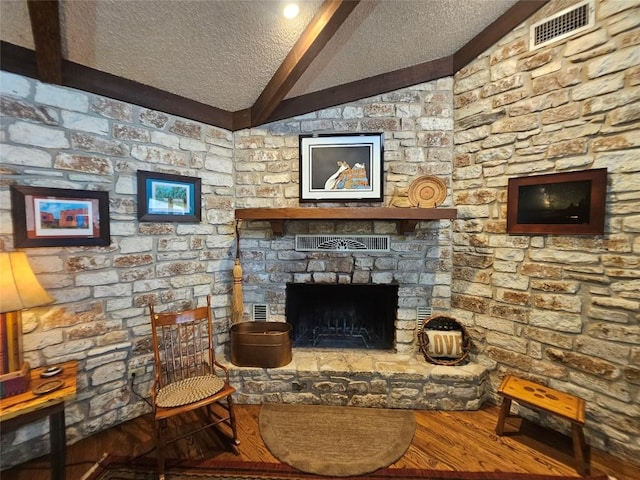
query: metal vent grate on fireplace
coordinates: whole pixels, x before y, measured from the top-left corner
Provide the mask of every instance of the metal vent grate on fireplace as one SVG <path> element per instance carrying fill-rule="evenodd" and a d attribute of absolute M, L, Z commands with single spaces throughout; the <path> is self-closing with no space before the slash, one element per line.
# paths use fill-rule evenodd
<path fill-rule="evenodd" d="M 530 26 L 530 50 L 534 50 L 548 44 L 573 35 L 592 26 L 595 18 L 595 9 L 593 0 L 586 0 L 561 11 Z"/>
<path fill-rule="evenodd" d="M 252 304 L 252 321 L 268 321 L 268 309 L 266 304 Z"/>
<path fill-rule="evenodd" d="M 390 250 L 390 243 L 389 236 L 379 235 L 296 235 L 295 240 L 295 251 L 329 251 L 352 252 L 357 251 L 380 252 L 386 252 Z"/>
<path fill-rule="evenodd" d="M 416 307 L 417 321 L 417 331 L 420 332 L 424 323 L 424 320 L 428 318 L 432 315 L 432 307 L 424 306 L 420 307 Z"/>

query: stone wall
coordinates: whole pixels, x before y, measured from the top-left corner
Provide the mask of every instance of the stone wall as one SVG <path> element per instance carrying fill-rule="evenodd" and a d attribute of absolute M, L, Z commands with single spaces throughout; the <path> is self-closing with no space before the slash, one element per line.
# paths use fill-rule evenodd
<path fill-rule="evenodd" d="M 137 390 L 146 394 L 152 374 L 150 324 L 145 306 L 151 301 L 159 305 L 178 308 L 195 303 L 204 304 L 206 294 L 212 294 L 217 330 L 228 332 L 229 292 L 234 240 L 232 175 L 233 136 L 230 132 L 74 90 L 42 84 L 23 77 L 0 72 L 2 118 L 0 160 L 0 250 L 14 250 L 9 185 L 109 191 L 111 242 L 109 247 L 55 247 L 26 249 L 27 256 L 42 285 L 57 299 L 54 305 L 23 312 L 25 359 L 34 367 L 75 359 L 79 361 L 78 398 L 67 407 L 67 433 L 69 443 L 147 412 L 148 406 L 131 392 L 127 380 L 130 369 L 147 369 Z M 136 220 L 136 170 L 146 170 L 201 177 L 203 198 L 201 223 L 141 223 Z M 44 454 L 49 448 L 43 433 L 48 431 L 48 422 L 39 422 L 2 437 L 2 468 Z"/>
<path fill-rule="evenodd" d="M 240 229 L 240 250 L 244 274 L 243 286 L 246 311 L 253 304 L 267 304 L 271 320 L 285 320 L 285 283 L 399 284 L 399 305 L 395 348 L 400 354 L 417 352 L 416 331 L 416 306 L 432 306 L 436 311 L 449 309 L 451 273 L 451 222 L 447 220 L 421 222 L 411 234 L 397 233 L 396 221 L 299 221 L 288 221 L 284 236 L 273 236 L 268 222 L 244 221 Z M 387 206 L 405 197 L 410 182 L 422 175 L 436 175 L 449 185 L 451 180 L 453 147 L 452 78 L 446 78 L 275 123 L 259 129 L 237 132 L 235 160 L 236 176 L 236 203 L 238 208 L 299 206 L 299 167 L 298 134 L 360 132 L 384 132 L 384 203 L 315 203 L 302 206 Z M 295 234 L 377 234 L 390 236 L 390 253 L 326 253 L 295 251 Z M 450 193 L 444 205 L 452 205 Z"/>
<path fill-rule="evenodd" d="M 596 2 L 596 25 L 585 32 L 534 51 L 528 51 L 528 25 L 568 5 L 554 1 L 454 76 L 455 148 L 453 192 L 460 219 L 454 222 L 453 249 L 452 313 L 467 325 L 481 360 L 492 369 L 493 390 L 505 373 L 514 373 L 578 395 L 587 401 L 586 431 L 591 444 L 628 458 L 637 458 L 640 453 L 640 183 L 640 91 L 640 4 L 629 1 Z M 548 235 L 510 235 L 506 233 L 507 183 L 511 177 L 607 167 L 608 175 L 605 235 L 598 236 Z"/>
<path fill-rule="evenodd" d="M 237 367 L 229 363 L 231 383 L 238 389 L 236 396 L 238 402 L 244 404 L 260 404 L 268 402 L 299 404 L 314 404 L 380 408 L 430 409 L 441 410 L 478 410 L 485 402 L 489 385 L 487 369 L 478 363 L 467 362 L 457 366 L 428 364 L 421 355 L 401 354 L 390 352 L 355 350 L 294 349 L 291 362 L 280 368 Z"/>

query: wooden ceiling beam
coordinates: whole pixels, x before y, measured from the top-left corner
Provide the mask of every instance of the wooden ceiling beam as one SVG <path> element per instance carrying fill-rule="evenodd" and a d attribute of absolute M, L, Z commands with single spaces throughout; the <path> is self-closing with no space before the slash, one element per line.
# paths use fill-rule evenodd
<path fill-rule="evenodd" d="M 312 20 L 251 108 L 251 124 L 255 126 L 265 123 L 312 62 L 358 4 L 360 0 L 325 0 Z"/>
<path fill-rule="evenodd" d="M 165 91 L 72 62 L 64 60 L 62 64 L 63 76 L 60 85 L 73 88 L 150 109 L 233 131 L 234 113 L 208 105 Z M 2 70 L 36 79 L 38 79 L 35 51 L 26 48 L 0 41 L 0 66 Z"/>
<path fill-rule="evenodd" d="M 228 111 L 215 107 L 150 86 L 93 69 L 89 67 L 68 61 L 64 61 L 63 85 L 88 92 L 151 109 L 233 131 L 233 114 Z"/>
<path fill-rule="evenodd" d="M 58 0 L 27 0 L 28 9 L 31 22 L 36 58 L 38 77 L 41 82 L 61 85 L 62 81 L 62 53 L 61 32 Z"/>

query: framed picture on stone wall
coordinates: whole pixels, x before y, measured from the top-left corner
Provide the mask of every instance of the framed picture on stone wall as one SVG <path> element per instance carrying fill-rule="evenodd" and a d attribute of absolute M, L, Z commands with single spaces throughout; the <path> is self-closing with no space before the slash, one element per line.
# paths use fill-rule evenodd
<path fill-rule="evenodd" d="M 106 246 L 110 245 L 109 203 L 108 192 L 21 186 L 11 186 L 11 194 L 12 216 L 14 232 L 14 247 L 81 246 Z"/>
<path fill-rule="evenodd" d="M 143 222 L 201 222 L 201 178 L 194 177 L 138 170 L 137 175 L 138 203 L 137 207 L 138 219 Z"/>
<path fill-rule="evenodd" d="M 607 168 L 582 171 L 540 175 L 509 179 L 508 186 L 507 213 L 507 233 L 558 234 L 579 234 L 596 235 L 604 233 L 604 223 L 606 198 Z"/>
<path fill-rule="evenodd" d="M 300 202 L 362 201 L 379 202 L 383 201 L 383 133 L 371 134 L 325 134 L 303 135 L 299 136 L 300 162 Z"/>

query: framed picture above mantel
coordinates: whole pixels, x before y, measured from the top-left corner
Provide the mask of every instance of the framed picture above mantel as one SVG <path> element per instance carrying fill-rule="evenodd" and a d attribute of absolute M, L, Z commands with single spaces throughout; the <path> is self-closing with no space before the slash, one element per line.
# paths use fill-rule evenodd
<path fill-rule="evenodd" d="M 509 179 L 508 186 L 507 213 L 507 232 L 511 233 L 600 235 L 604 233 L 607 175 L 607 169 L 592 169 L 581 171 L 529 176 Z"/>
<path fill-rule="evenodd" d="M 303 135 L 299 136 L 300 162 L 300 202 L 381 202 L 383 198 L 383 133 L 356 134 L 323 134 Z"/>

